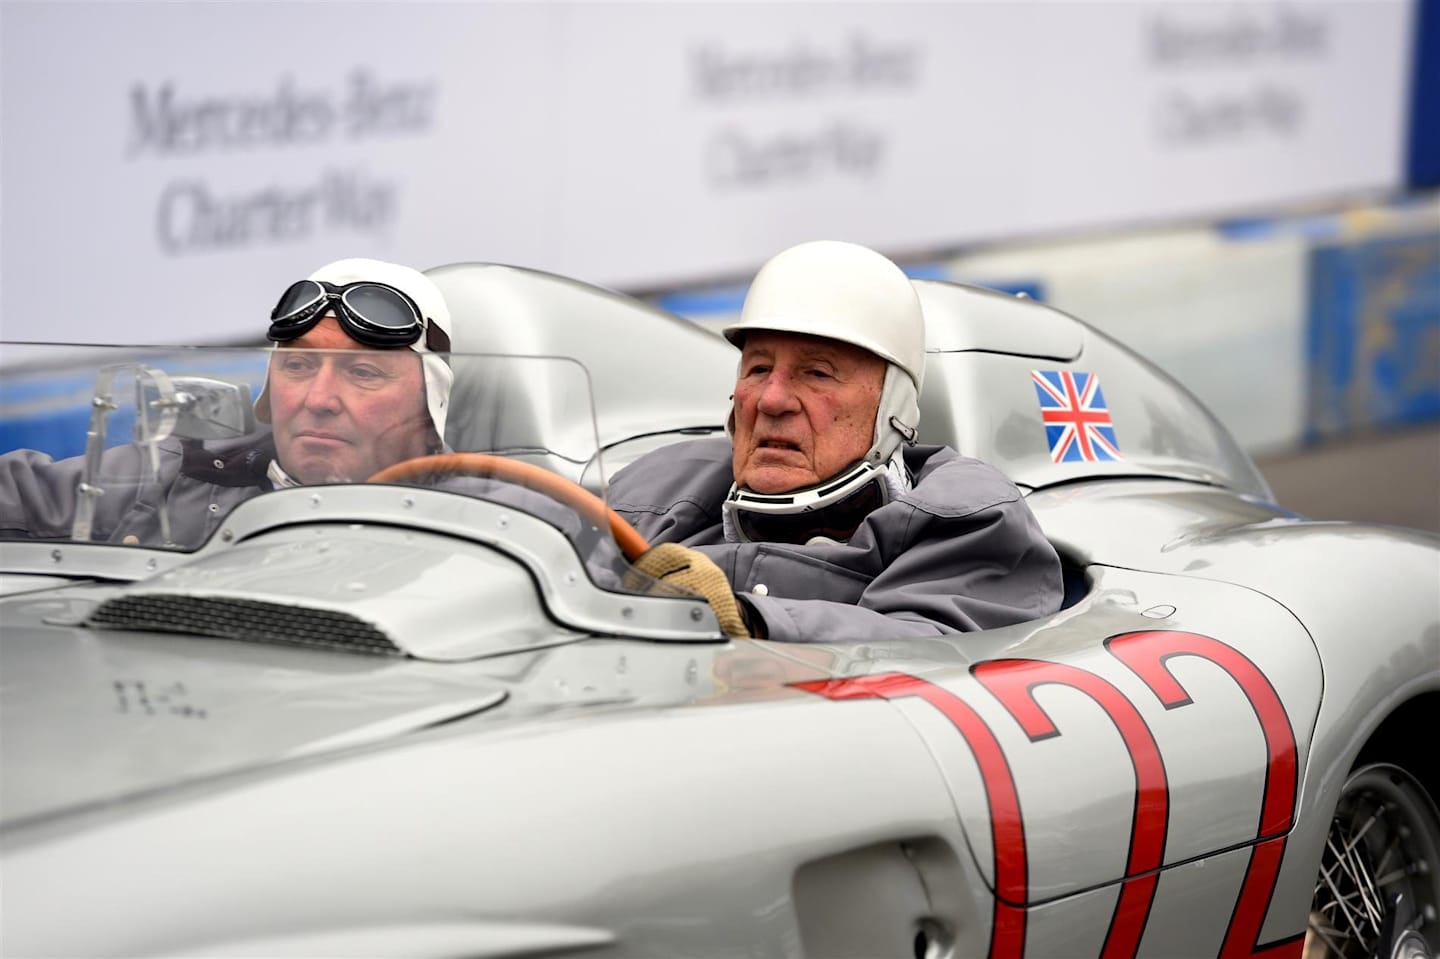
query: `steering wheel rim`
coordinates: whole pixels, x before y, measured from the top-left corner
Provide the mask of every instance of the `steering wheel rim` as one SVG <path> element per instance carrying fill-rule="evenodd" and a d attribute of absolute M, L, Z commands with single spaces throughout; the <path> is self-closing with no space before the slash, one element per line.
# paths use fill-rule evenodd
<path fill-rule="evenodd" d="M 372 483 L 401 483 L 425 476 L 470 475 L 519 483 L 540 491 L 570 507 L 597 526 L 608 527 L 625 558 L 632 563 L 650 548 L 649 543 L 631 524 L 584 487 L 534 464 L 492 454 L 457 452 L 420 456 L 399 462 L 377 472 L 366 481 Z"/>

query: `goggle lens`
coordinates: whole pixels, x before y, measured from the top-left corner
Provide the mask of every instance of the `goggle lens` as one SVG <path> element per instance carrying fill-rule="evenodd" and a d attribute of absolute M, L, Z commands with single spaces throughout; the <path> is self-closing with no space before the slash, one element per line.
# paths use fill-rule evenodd
<path fill-rule="evenodd" d="M 350 286 L 342 293 L 342 302 L 368 324 L 392 332 L 418 330 L 420 319 L 414 308 L 392 288 L 375 284 L 366 283 Z"/>
<path fill-rule="evenodd" d="M 305 317 L 311 309 L 327 300 L 327 293 L 316 281 L 302 280 L 291 285 L 282 295 L 271 315 L 272 322 L 282 323 L 287 322 L 294 322 Z"/>
<path fill-rule="evenodd" d="M 350 337 L 367 346 L 384 347 L 406 346 L 415 343 L 427 329 L 421 315 L 410 298 L 397 289 L 378 283 L 362 282 L 340 287 L 311 280 L 302 280 L 290 286 L 281 297 L 271 316 L 272 323 L 267 337 L 276 343 L 296 339 L 315 327 L 333 303 L 337 320 Z M 447 340 L 442 344 L 430 344 L 449 350 Z"/>

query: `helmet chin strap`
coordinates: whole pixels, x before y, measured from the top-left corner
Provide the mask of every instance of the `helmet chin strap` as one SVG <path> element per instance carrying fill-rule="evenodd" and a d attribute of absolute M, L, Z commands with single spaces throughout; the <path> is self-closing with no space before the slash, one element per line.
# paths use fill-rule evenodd
<path fill-rule="evenodd" d="M 860 460 L 825 482 L 780 494 L 756 494 L 733 484 L 722 508 L 723 534 L 727 542 L 845 543 L 870 512 L 908 493 L 912 483 L 898 448 L 889 461 L 879 466 Z"/>
<path fill-rule="evenodd" d="M 890 362 L 887 367 L 877 412 L 873 435 L 874 441 L 864 458 L 868 463 L 883 464 L 889 461 L 902 444 L 912 445 L 917 441 L 919 416 L 917 392 L 914 382 L 900 367 Z"/>

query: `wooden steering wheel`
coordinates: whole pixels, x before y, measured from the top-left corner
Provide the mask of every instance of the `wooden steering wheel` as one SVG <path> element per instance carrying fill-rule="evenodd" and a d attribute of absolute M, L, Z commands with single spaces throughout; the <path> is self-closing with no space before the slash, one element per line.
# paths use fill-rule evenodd
<path fill-rule="evenodd" d="M 377 472 L 367 480 L 372 483 L 402 483 L 428 476 L 453 476 L 464 475 L 499 479 L 524 485 L 544 493 L 570 507 L 597 526 L 609 529 L 625 558 L 632 563 L 650 548 L 648 542 L 632 525 L 604 503 L 601 499 L 578 484 L 533 464 L 491 454 L 459 452 L 421 456 L 399 462 Z"/>

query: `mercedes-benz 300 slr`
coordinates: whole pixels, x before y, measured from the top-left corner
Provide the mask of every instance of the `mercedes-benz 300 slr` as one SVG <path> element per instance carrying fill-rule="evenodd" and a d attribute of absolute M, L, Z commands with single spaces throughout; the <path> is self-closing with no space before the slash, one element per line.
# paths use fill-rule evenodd
<path fill-rule="evenodd" d="M 1308 521 L 1275 504 L 1263 478 L 1215 418 L 1171 378 L 1080 321 L 1037 303 L 946 282 L 916 280 L 930 329 L 920 435 L 1000 467 L 1020 488 L 1065 565 L 1066 604 L 1053 616 L 1001 629 L 920 639 L 818 635 L 796 644 L 724 639 L 706 602 L 648 581 L 629 562 L 647 547 L 603 502 L 608 478 L 640 454 L 692 435 L 722 434 L 736 354 L 720 337 L 635 300 L 542 272 L 468 263 L 433 270 L 456 319 L 448 459 L 408 461 L 371 479 L 262 491 L 224 478 L 265 435 L 252 410 L 269 366 L 266 351 L 5 346 L 0 535 L 0 949 L 12 956 L 962 956 L 1413 957 L 1440 953 L 1440 553 L 1435 536 L 1402 529 Z M 35 469 L 55 478 L 48 501 L 18 500 Z M 210 477 L 172 496 L 177 475 Z"/>

